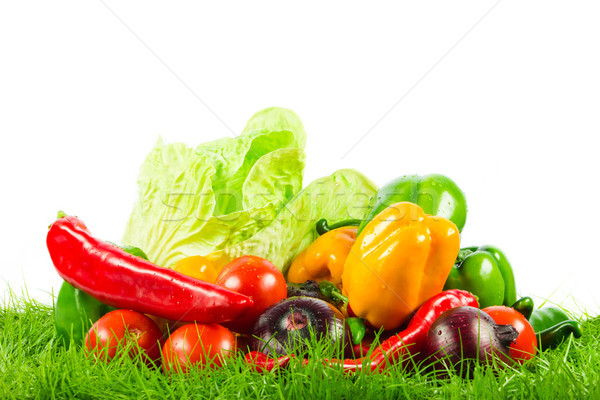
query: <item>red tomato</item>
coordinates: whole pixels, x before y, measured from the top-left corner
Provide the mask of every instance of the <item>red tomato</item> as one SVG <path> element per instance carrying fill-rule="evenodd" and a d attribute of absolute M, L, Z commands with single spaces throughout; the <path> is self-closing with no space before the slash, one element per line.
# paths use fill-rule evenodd
<path fill-rule="evenodd" d="M 192 323 L 183 326 L 172 333 L 165 343 L 162 350 L 163 361 L 162 364 L 164 372 L 168 374 L 172 368 L 178 371 L 187 372 L 191 366 L 196 364 L 205 365 L 210 364 L 214 366 L 221 366 L 224 358 L 233 355 L 237 349 L 235 336 L 226 328 L 217 324 L 209 324 Z"/>
<path fill-rule="evenodd" d="M 246 311 L 241 317 L 236 320 L 222 324 L 235 332 L 244 333 L 248 333 L 258 316 L 269 306 L 287 297 L 287 287 L 285 279 L 283 275 L 272 263 L 265 259 L 254 256 L 243 256 L 232 261 L 223 268 L 216 280 L 216 284 L 250 297 L 254 302 L 253 307 Z"/>
<path fill-rule="evenodd" d="M 521 313 L 509 307 L 503 306 L 490 306 L 482 310 L 491 316 L 494 321 L 500 325 L 510 324 L 519 332 L 519 336 L 510 346 L 510 356 L 521 363 L 534 357 L 537 350 L 537 338 L 531 325 Z"/>
<path fill-rule="evenodd" d="M 115 310 L 106 314 L 97 321 L 91 328 L 85 338 L 85 343 L 87 350 L 101 359 L 111 359 L 115 357 L 119 345 L 123 345 L 131 341 L 135 341 L 140 348 L 133 347 L 130 353 L 131 358 L 136 357 L 140 349 L 143 351 L 143 356 L 146 362 L 157 360 L 160 358 L 160 341 L 162 338 L 162 333 L 154 321 L 145 315 L 131 310 Z"/>

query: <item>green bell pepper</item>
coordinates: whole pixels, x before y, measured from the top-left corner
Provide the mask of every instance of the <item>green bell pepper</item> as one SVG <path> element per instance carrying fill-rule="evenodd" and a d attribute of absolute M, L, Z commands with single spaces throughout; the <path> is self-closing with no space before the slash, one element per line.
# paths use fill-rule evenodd
<path fill-rule="evenodd" d="M 515 303 L 510 307 L 517 311 L 521 313 L 525 318 L 525 319 L 529 320 L 532 314 L 534 307 L 534 303 L 532 298 L 530 297 L 523 297 L 515 302 Z"/>
<path fill-rule="evenodd" d="M 69 347 L 71 340 L 78 345 L 82 343 L 85 336 L 95 321 L 115 308 L 102 303 L 93 297 L 79 289 L 74 287 L 65 281 L 62 285 L 57 298 L 54 311 L 55 325 L 58 338 L 63 341 L 64 345 Z M 136 247 L 128 246 L 123 248 L 127 253 L 146 259 L 148 259 L 144 252 Z"/>
<path fill-rule="evenodd" d="M 71 338 L 76 345 L 81 344 L 85 336 L 94 322 L 107 313 L 115 308 L 102 303 L 86 293 L 74 287 L 65 281 L 62 285 L 55 306 L 55 324 L 57 335 L 63 342 L 65 346 L 69 347 Z"/>
<path fill-rule="evenodd" d="M 463 289 L 475 294 L 479 299 L 480 307 L 483 308 L 495 305 L 501 305 L 512 306 L 516 301 L 516 292 L 514 276 L 511 266 L 506 257 L 498 248 L 487 245 L 482 246 L 465 248 L 460 250 L 456 261 L 445 283 L 444 290 L 455 289 Z"/>
<path fill-rule="evenodd" d="M 581 324 L 577 321 L 571 320 L 567 320 L 536 333 L 538 342 L 538 346 L 542 351 L 556 348 L 571 335 L 575 338 L 580 338 L 582 335 L 582 331 Z"/>
<path fill-rule="evenodd" d="M 534 310 L 529 320 L 530 323 L 536 333 L 538 341 L 538 346 L 542 351 L 556 348 L 567 338 L 572 335 L 576 338 L 582 337 L 582 329 L 581 324 L 577 321 L 571 320 L 563 310 L 557 307 L 550 306 Z"/>
<path fill-rule="evenodd" d="M 358 228 L 358 235 L 370 220 L 386 208 L 395 203 L 406 201 L 414 203 L 420 206 L 426 214 L 439 216 L 448 219 L 454 223 L 461 232 L 466 222 L 467 208 L 465 196 L 461 189 L 449 178 L 443 175 L 435 174 L 421 176 L 417 175 L 406 175 L 395 179 L 389 182 L 378 191 L 372 208 L 368 215 Z"/>
<path fill-rule="evenodd" d="M 550 306 L 539 309 L 534 310 L 530 316 L 529 321 L 533 328 L 535 332 L 540 332 L 556 325 L 562 322 L 570 319 L 566 313 L 561 309 L 557 307 Z"/>

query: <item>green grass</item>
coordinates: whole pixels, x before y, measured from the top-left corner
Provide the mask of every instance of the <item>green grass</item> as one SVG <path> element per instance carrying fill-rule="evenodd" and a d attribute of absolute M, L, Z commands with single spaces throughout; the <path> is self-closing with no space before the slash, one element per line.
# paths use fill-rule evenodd
<path fill-rule="evenodd" d="M 527 366 L 495 371 L 490 368 L 477 368 L 471 381 L 454 375 L 445 380 L 436 379 L 424 372 L 407 372 L 399 368 L 393 368 L 385 374 L 360 373 L 349 375 L 336 368 L 326 368 L 316 360 L 306 367 L 295 361 L 287 369 L 272 373 L 262 374 L 254 372 L 242 363 L 241 357 L 233 358 L 224 368 L 207 370 L 198 369 L 188 374 L 176 374 L 166 377 L 157 369 L 148 367 L 124 357 L 109 363 L 95 362 L 85 357 L 81 349 L 76 347 L 67 349 L 54 340 L 53 308 L 30 299 L 11 296 L 3 303 L 0 313 L 0 398 L 68 398 L 93 399 L 168 398 L 180 399 L 193 398 L 220 399 L 248 398 L 299 399 L 312 400 L 325 399 L 470 398 L 528 398 L 551 399 L 574 398 L 600 398 L 600 317 L 583 322 L 584 336 L 580 339 L 567 341 L 557 349 L 542 354 Z M 318 353 L 321 349 L 313 349 L 312 353 Z"/>

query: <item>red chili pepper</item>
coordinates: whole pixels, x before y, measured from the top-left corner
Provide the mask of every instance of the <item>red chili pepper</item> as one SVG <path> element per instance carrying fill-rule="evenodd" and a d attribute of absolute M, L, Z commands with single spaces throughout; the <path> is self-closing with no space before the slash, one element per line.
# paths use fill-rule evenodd
<path fill-rule="evenodd" d="M 333 367 L 342 367 L 346 372 L 358 371 L 365 369 L 373 371 L 382 371 L 389 363 L 393 364 L 402 359 L 406 355 L 415 355 L 422 352 L 429 329 L 434 321 L 444 312 L 453 308 L 461 306 L 469 306 L 478 307 L 477 298 L 469 292 L 457 289 L 453 289 L 442 292 L 425 302 L 417 311 L 409 323 L 406 329 L 382 342 L 368 357 L 342 360 L 338 359 L 323 360 L 324 364 Z M 289 359 L 284 362 L 277 361 L 289 356 L 273 359 L 262 353 L 253 352 L 246 354 L 246 362 L 251 364 L 257 372 L 271 371 L 278 362 L 282 367 L 288 364 Z M 302 364 L 307 365 L 310 360 L 304 359 Z"/>
<path fill-rule="evenodd" d="M 357 371 L 365 368 L 373 371 L 382 371 L 389 363 L 393 364 L 400 360 L 406 355 L 415 355 L 422 351 L 428 331 L 435 319 L 444 312 L 450 309 L 461 306 L 469 306 L 478 307 L 477 297 L 466 291 L 455 289 L 442 292 L 425 302 L 417 311 L 410 321 L 406 329 L 382 342 L 371 354 L 368 358 L 341 360 L 325 360 L 325 365 L 340 366 L 346 371 Z"/>
<path fill-rule="evenodd" d="M 260 372 L 270 372 L 277 367 L 281 368 L 286 366 L 290 361 L 292 356 L 289 355 L 281 356 L 277 358 L 271 358 L 267 355 L 263 353 L 255 351 L 251 351 L 245 355 L 244 359 L 245 363 L 251 366 L 255 371 Z"/>
<path fill-rule="evenodd" d="M 72 285 L 80 289 L 106 304 L 120 308 L 129 309 L 173 320 L 209 323 L 217 323 L 234 320 L 253 305 L 252 299 L 222 287 L 187 276 L 175 271 L 157 266 L 143 259 L 129 254 L 116 246 L 92 237 L 85 225 L 77 217 L 67 216 L 58 219 L 50 226 L 47 238 L 47 245 L 52 261 L 60 276 Z"/>
<path fill-rule="evenodd" d="M 368 353 L 368 352 L 371 348 L 372 344 L 372 340 L 363 340 L 363 341 L 353 346 L 352 350 L 352 354 L 356 356 L 358 358 L 359 356 L 362 357 Z"/>

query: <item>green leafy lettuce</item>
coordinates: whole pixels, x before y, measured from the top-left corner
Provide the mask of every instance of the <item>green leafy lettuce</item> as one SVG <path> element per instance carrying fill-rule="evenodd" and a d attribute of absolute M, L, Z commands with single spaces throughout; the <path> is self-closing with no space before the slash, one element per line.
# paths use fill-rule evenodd
<path fill-rule="evenodd" d="M 182 144 L 164 145 L 160 140 L 143 163 L 138 177 L 139 197 L 126 228 L 122 243 L 142 248 L 153 263 L 170 268 L 185 256 L 206 255 L 221 267 L 234 258 L 244 255 L 254 255 L 266 258 L 283 271 L 287 270 L 293 258 L 316 238 L 315 224 L 318 219 L 325 218 L 331 223 L 350 218 L 363 218 L 368 211 L 369 199 L 375 195 L 377 188 L 368 178 L 353 170 L 340 170 L 330 176 L 316 180 L 302 190 L 302 179 L 305 159 L 304 149 L 306 138 L 304 129 L 297 115 L 286 109 L 271 108 L 255 113 L 239 137 L 222 139 L 202 144 L 194 149 Z"/>
<path fill-rule="evenodd" d="M 240 137 L 226 138 L 202 144 L 194 149 L 180 143 L 164 145 L 160 140 L 142 164 L 138 178 L 139 196 L 126 227 L 122 243 L 142 248 L 154 263 L 170 268 L 179 260 L 190 255 L 205 254 L 217 249 L 225 248 L 247 239 L 272 221 L 283 206 L 301 189 L 305 157 L 304 150 L 306 135 L 300 119 L 292 111 L 280 108 L 268 108 L 253 115 Z"/>
<path fill-rule="evenodd" d="M 277 266 L 281 271 L 286 272 L 294 258 L 305 248 L 313 242 L 317 236 L 315 225 L 319 219 L 324 218 L 332 223 L 351 218 L 363 218 L 369 210 L 369 200 L 377 193 L 377 186 L 357 170 L 346 169 L 337 171 L 330 176 L 315 180 L 288 203 L 284 207 L 273 221 L 250 238 L 234 245 L 213 252 L 207 256 L 221 267 L 235 258 L 245 255 L 256 255 L 267 259 Z"/>

